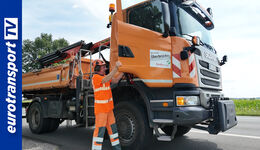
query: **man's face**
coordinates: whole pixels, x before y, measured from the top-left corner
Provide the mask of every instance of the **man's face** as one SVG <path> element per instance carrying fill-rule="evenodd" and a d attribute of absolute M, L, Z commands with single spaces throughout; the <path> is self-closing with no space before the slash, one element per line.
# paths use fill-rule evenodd
<path fill-rule="evenodd" d="M 99 66 L 101 67 L 99 73 L 101 75 L 105 75 L 106 72 L 106 68 L 107 69 L 105 65 L 101 65 L 103 66 Z"/>

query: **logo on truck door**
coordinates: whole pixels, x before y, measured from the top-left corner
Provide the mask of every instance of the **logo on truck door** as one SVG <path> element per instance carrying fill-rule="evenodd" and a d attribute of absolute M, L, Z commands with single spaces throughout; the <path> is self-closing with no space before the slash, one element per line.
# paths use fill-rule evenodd
<path fill-rule="evenodd" d="M 150 67 L 165 68 L 169 68 L 170 70 L 171 66 L 171 53 L 166 51 L 156 50 L 152 50 L 151 48 L 150 53 Z"/>

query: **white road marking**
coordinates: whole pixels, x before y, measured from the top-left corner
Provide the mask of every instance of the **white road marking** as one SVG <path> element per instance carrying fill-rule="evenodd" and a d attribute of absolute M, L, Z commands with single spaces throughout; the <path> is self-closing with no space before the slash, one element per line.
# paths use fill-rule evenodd
<path fill-rule="evenodd" d="M 224 133 L 219 133 L 218 135 L 226 136 L 239 137 L 245 138 L 256 139 L 260 140 L 260 137 L 259 136 L 255 136 L 243 135 L 236 134 Z M 193 130 L 190 132 L 196 133 L 209 134 L 208 132 L 200 131 Z"/>

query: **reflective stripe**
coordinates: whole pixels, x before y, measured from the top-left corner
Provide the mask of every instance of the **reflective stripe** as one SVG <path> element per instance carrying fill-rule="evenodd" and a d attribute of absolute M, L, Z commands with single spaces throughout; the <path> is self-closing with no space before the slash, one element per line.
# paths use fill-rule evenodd
<path fill-rule="evenodd" d="M 150 100 L 151 103 L 156 103 L 159 102 L 157 103 L 168 102 L 173 102 L 173 100 Z"/>
<path fill-rule="evenodd" d="M 190 54 L 189 61 L 189 66 L 194 60 L 194 54 L 192 54 L 191 56 Z"/>
<path fill-rule="evenodd" d="M 119 139 L 115 140 L 117 141 L 111 142 L 111 145 L 114 146 L 119 144 Z"/>
<path fill-rule="evenodd" d="M 110 89 L 109 85 L 108 87 L 103 87 L 105 86 L 101 87 L 93 90 L 95 91 L 93 92 L 103 91 L 110 90 Z"/>
<path fill-rule="evenodd" d="M 191 54 L 189 58 L 189 68 L 190 76 L 192 79 L 195 75 L 195 59 L 194 54 Z"/>
<path fill-rule="evenodd" d="M 170 80 L 163 80 L 149 79 L 142 79 L 143 82 L 152 83 L 171 83 L 174 81 Z"/>
<path fill-rule="evenodd" d="M 59 80 L 49 80 L 51 81 L 46 81 L 34 83 L 28 84 L 23 84 L 22 87 L 35 86 L 36 85 L 45 84 L 52 83 L 59 82 Z"/>
<path fill-rule="evenodd" d="M 190 73 L 190 77 L 193 78 L 195 75 L 195 67 Z"/>
<path fill-rule="evenodd" d="M 173 78 L 180 78 L 180 76 L 174 72 L 173 73 Z"/>
<path fill-rule="evenodd" d="M 92 145 L 92 150 L 101 150 L 102 148 L 102 146 Z"/>
<path fill-rule="evenodd" d="M 107 100 L 95 100 L 95 103 L 102 104 L 108 103 L 108 102 L 112 101 L 112 98 L 111 98 Z"/>
<path fill-rule="evenodd" d="M 93 141 L 98 142 L 103 142 L 103 138 L 97 137 L 93 137 Z"/>
<path fill-rule="evenodd" d="M 149 83 L 173 83 L 173 81 L 171 80 L 164 80 L 150 79 L 142 79 L 138 78 L 140 79 L 133 79 L 133 81 L 141 81 Z"/>
<path fill-rule="evenodd" d="M 118 133 L 117 133 L 110 135 L 110 138 L 113 139 L 118 137 Z"/>
<path fill-rule="evenodd" d="M 181 69 L 181 64 L 179 60 L 177 58 L 173 57 L 172 58 L 172 63 L 179 69 Z"/>
<path fill-rule="evenodd" d="M 173 74 L 173 78 L 180 78 L 181 76 L 181 64 L 180 60 L 181 62 L 180 54 L 173 54 L 172 59 L 172 64 Z"/>

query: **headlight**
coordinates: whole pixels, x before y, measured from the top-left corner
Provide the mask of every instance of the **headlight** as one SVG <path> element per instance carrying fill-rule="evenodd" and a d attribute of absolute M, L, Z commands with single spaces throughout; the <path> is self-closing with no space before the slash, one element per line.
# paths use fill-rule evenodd
<path fill-rule="evenodd" d="M 200 101 L 199 96 L 176 96 L 176 105 L 179 106 L 191 106 L 200 105 Z"/>

